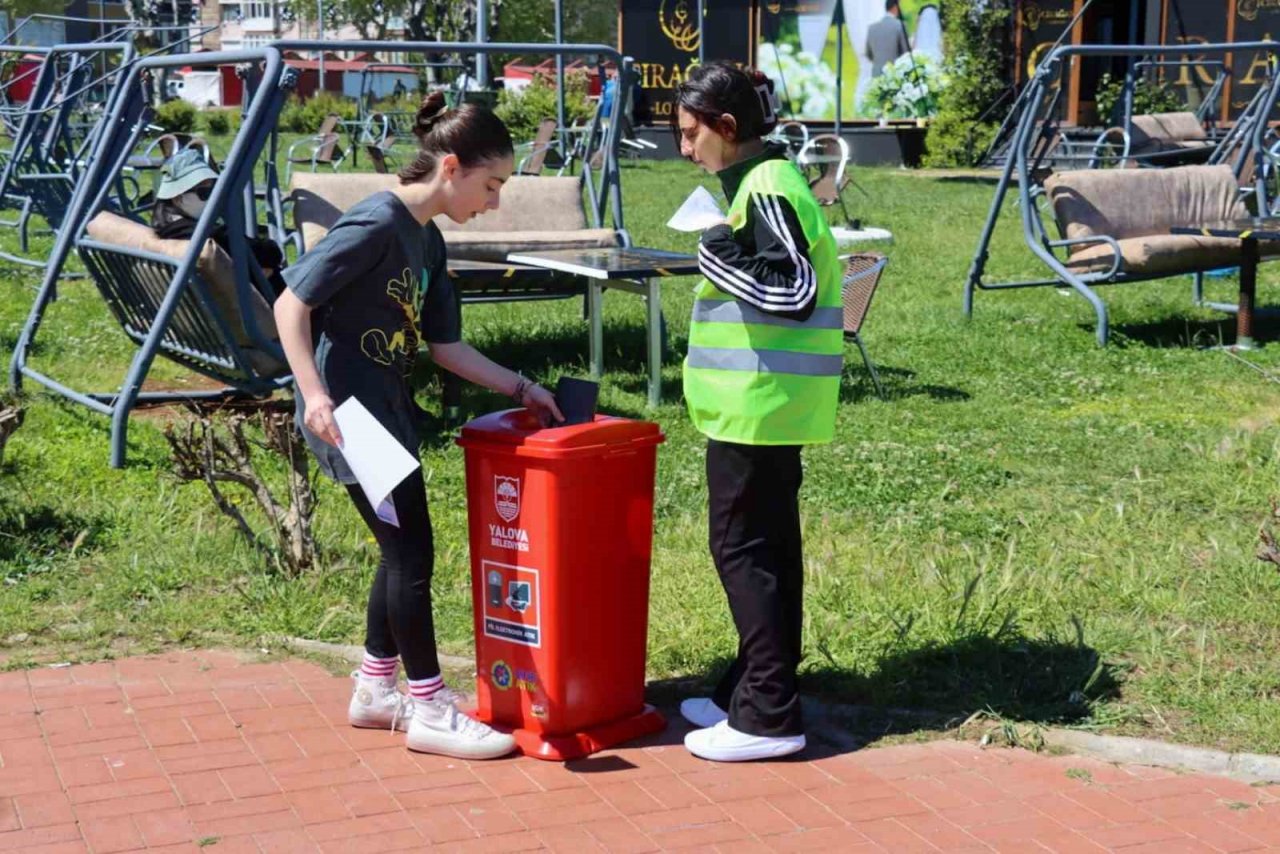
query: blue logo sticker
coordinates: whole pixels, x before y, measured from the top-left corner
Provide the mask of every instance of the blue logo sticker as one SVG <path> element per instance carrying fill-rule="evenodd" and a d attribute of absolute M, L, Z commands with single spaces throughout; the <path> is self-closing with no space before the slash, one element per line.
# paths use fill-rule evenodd
<path fill-rule="evenodd" d="M 491 667 L 491 680 L 494 686 L 504 691 L 510 688 L 513 678 L 512 672 L 508 665 L 502 660 L 496 660 Z"/>

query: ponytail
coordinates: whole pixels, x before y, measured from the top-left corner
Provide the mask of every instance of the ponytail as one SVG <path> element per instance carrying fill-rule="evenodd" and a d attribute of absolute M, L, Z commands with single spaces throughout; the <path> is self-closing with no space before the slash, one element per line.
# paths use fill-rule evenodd
<path fill-rule="evenodd" d="M 485 162 L 511 156 L 514 150 L 510 134 L 501 120 L 488 109 L 474 104 L 466 104 L 452 108 L 448 107 L 443 92 L 430 93 L 423 101 L 415 117 L 413 132 L 418 141 L 419 150 L 415 160 L 397 173 L 401 184 L 410 184 L 430 178 L 434 173 L 440 157 L 449 154 L 455 155 L 464 168 L 471 168 Z"/>

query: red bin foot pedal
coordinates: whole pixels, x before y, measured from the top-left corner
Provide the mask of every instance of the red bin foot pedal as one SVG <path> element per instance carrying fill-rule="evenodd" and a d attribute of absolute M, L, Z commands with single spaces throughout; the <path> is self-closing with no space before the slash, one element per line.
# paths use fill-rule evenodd
<path fill-rule="evenodd" d="M 662 713 L 647 703 L 640 713 L 575 733 L 551 735 L 527 729 L 510 730 L 517 740 L 517 748 L 523 755 L 550 761 L 567 761 L 582 758 L 632 740 L 663 731 L 667 725 Z"/>

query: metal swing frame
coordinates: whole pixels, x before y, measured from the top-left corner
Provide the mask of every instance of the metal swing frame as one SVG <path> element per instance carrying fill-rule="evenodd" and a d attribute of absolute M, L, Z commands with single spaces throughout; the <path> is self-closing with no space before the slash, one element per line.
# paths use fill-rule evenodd
<path fill-rule="evenodd" d="M 1090 302 L 1096 317 L 1096 343 L 1105 347 L 1109 333 L 1108 309 L 1094 289 L 1100 285 L 1170 278 L 1170 274 L 1126 274 L 1121 268 L 1119 247 L 1113 246 L 1116 260 L 1107 271 L 1088 273 L 1071 272 L 1053 251 L 1084 243 L 1115 242 L 1110 238 L 1095 237 L 1061 240 L 1050 240 L 1040 216 L 1041 183 L 1047 151 L 1045 140 L 1052 124 L 1048 122 L 1062 90 L 1060 83 L 1074 58 L 1091 56 L 1151 58 L 1259 51 L 1277 57 L 1280 42 L 1254 42 L 1160 46 L 1129 45 L 1125 46 L 1074 45 L 1057 47 L 1041 65 L 1027 90 L 1026 103 L 1014 131 L 1010 154 L 1003 169 L 963 287 L 962 309 L 966 318 L 971 316 L 975 292 L 1041 287 L 1070 288 Z M 1047 267 L 1052 277 L 992 282 L 984 279 L 991 241 L 1008 195 L 1015 192 L 1025 241 L 1034 256 Z M 1280 94 L 1280 75 L 1275 75 L 1258 101 L 1247 128 L 1240 131 L 1259 166 L 1255 171 L 1253 191 L 1259 212 L 1269 213 L 1275 210 L 1274 188 L 1269 187 L 1267 177 L 1279 164 L 1267 145 L 1268 123 Z M 1231 167 L 1239 181 L 1247 157 L 1240 154 Z M 1202 274 L 1196 274 L 1195 294 L 1201 293 Z M 1271 170 L 1260 168 L 1267 161 Z"/>
<path fill-rule="evenodd" d="M 276 161 L 279 150 L 277 119 L 298 77 L 283 61 L 284 50 L 319 50 L 323 42 L 283 42 L 253 50 L 148 57 L 131 63 L 71 199 L 38 293 L 11 358 L 9 380 L 16 391 L 27 379 L 110 418 L 110 465 L 119 468 L 126 462 L 128 417 L 138 404 L 264 396 L 292 382 L 287 372 L 260 374 L 233 332 L 232 323 L 241 322 L 253 347 L 283 362 L 284 357 L 277 341 L 257 325 L 248 307 L 255 295 L 266 297 L 268 285 L 247 244 L 251 226 L 255 228 L 259 209 L 254 172 L 265 157 L 263 198 L 272 236 L 283 246 L 287 240 Z M 252 93 L 230 152 L 183 256 L 179 259 L 93 240 L 87 233 L 88 222 L 99 212 L 113 208 L 112 193 L 126 169 L 129 155 L 146 133 L 149 111 L 140 81 L 145 73 L 186 65 L 247 65 L 246 93 Z M 56 296 L 57 283 L 73 250 L 79 254 L 125 334 L 138 345 L 119 389 L 103 392 L 79 391 L 31 366 L 29 359 L 46 312 Z M 615 58 L 624 74 L 632 75 L 631 59 L 604 45 L 354 42 L 346 44 L 351 50 L 514 53 L 539 51 L 554 55 L 585 54 Z M 604 161 L 598 170 L 584 164 L 584 179 L 590 219 L 598 226 L 608 215 L 625 246 L 630 242 L 624 228 L 616 133 L 604 134 Z M 229 318 L 219 309 L 197 266 L 202 249 L 219 221 L 228 226 L 239 318 Z M 196 392 L 141 391 L 150 369 L 158 354 L 226 384 L 222 389 Z M 616 99 L 612 127 L 617 128 L 622 99 Z M 153 299 L 154 289 L 162 287 L 163 299 Z"/>

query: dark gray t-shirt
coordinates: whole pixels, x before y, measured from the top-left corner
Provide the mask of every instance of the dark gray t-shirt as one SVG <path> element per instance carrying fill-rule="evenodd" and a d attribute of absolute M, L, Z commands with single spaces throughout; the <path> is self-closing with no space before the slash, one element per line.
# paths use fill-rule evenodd
<path fill-rule="evenodd" d="M 384 190 L 358 203 L 345 213 L 322 239 L 282 275 L 295 296 L 313 309 L 312 326 L 316 344 L 315 357 L 320 375 L 336 407 L 353 395 L 411 452 L 416 454 L 421 441 L 417 423 L 418 413 L 408 381 L 420 343 L 452 343 L 460 340 L 460 307 L 446 271 L 446 252 L 442 234 L 434 224 L 420 225 L 397 195 Z M 298 425 L 324 473 L 344 484 L 357 482 L 338 450 L 313 435 L 303 424 L 304 405 L 296 392 Z"/>

